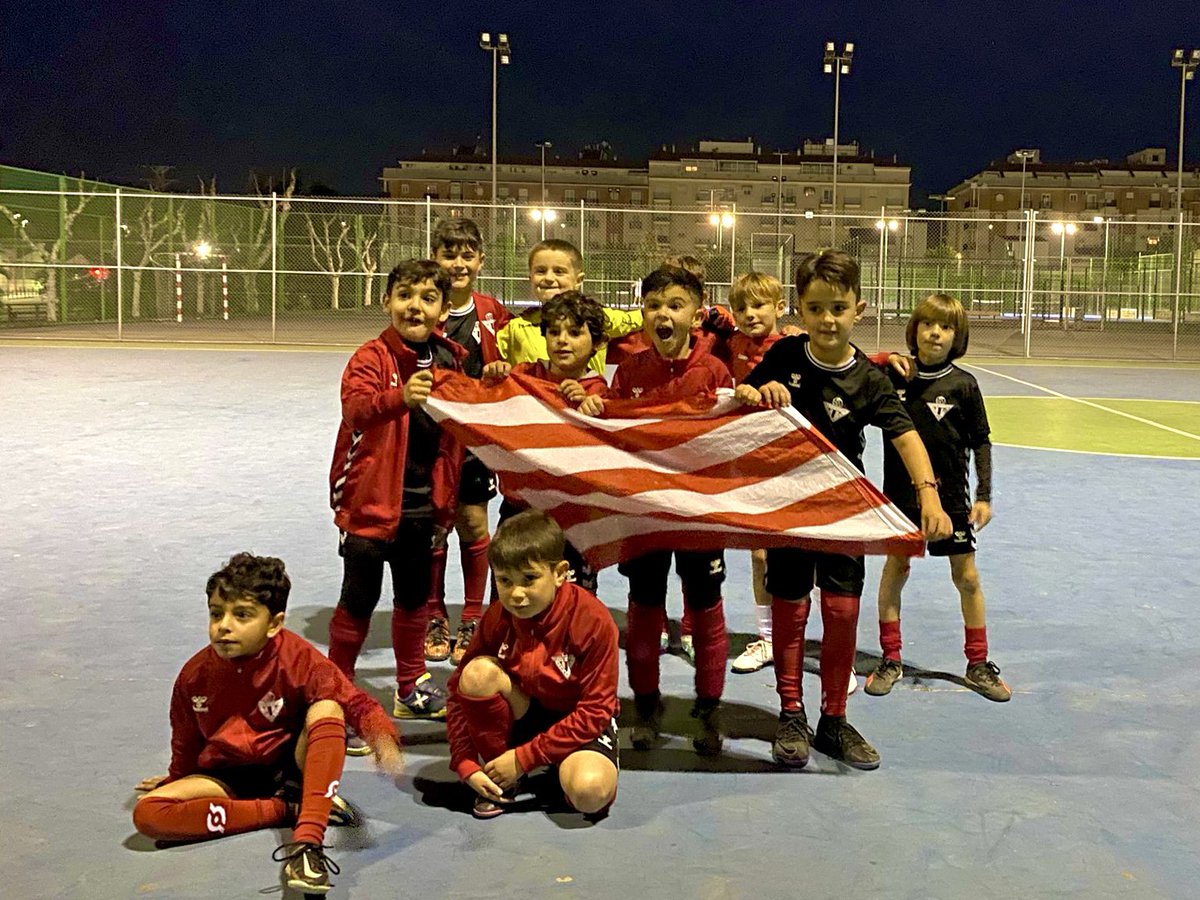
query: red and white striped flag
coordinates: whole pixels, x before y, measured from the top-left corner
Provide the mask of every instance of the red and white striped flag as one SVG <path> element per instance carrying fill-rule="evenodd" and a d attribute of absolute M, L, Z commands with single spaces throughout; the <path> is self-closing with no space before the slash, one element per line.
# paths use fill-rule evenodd
<path fill-rule="evenodd" d="M 795 547 L 834 553 L 922 555 L 924 546 L 921 532 L 796 410 L 749 410 L 736 402 L 729 391 L 718 397 L 651 407 L 637 401 L 607 401 L 604 419 L 583 416 L 564 402 L 552 384 L 518 375 L 487 386 L 457 373 L 440 372 L 427 410 L 499 476 L 504 495 L 547 512 L 563 527 L 567 538 L 597 570 L 654 550 Z"/>

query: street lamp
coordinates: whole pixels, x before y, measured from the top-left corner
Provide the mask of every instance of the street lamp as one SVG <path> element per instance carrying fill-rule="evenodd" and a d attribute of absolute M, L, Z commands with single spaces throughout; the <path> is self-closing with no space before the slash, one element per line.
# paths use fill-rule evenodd
<path fill-rule="evenodd" d="M 776 198 L 777 211 L 776 222 L 776 251 L 779 256 L 779 264 L 780 280 L 784 281 L 783 266 L 782 225 L 782 197 L 783 185 L 787 179 L 783 172 L 783 163 L 786 151 L 776 151 L 774 155 L 778 156 L 778 174 L 771 178 L 777 183 Z"/>
<path fill-rule="evenodd" d="M 1177 47 L 1172 54 L 1172 66 L 1180 69 L 1181 73 L 1177 182 L 1177 199 L 1178 221 L 1175 239 L 1176 251 L 1175 293 L 1173 316 L 1173 344 L 1172 359 L 1177 355 L 1179 314 L 1182 268 L 1183 210 L 1184 123 L 1185 111 L 1186 82 L 1194 78 L 1195 70 L 1200 64 L 1200 49 L 1193 49 L 1189 52 Z"/>
<path fill-rule="evenodd" d="M 507 33 L 499 33 L 494 42 L 491 33 L 483 32 L 480 36 L 479 47 L 492 54 L 492 126 L 491 159 L 492 180 L 491 201 L 493 205 L 497 202 L 497 124 L 498 74 L 498 64 L 509 65 L 511 60 L 511 48 Z"/>
<path fill-rule="evenodd" d="M 835 79 L 835 98 L 833 132 L 833 165 L 831 203 L 831 243 L 837 245 L 836 230 L 837 192 L 839 138 L 840 94 L 840 76 L 850 74 L 855 43 L 845 42 L 842 54 L 837 54 L 834 41 L 826 41 L 824 47 L 823 68 L 824 74 L 833 74 Z"/>
<path fill-rule="evenodd" d="M 1074 222 L 1053 222 L 1050 227 L 1053 234 L 1060 235 L 1060 322 L 1062 327 L 1066 329 L 1065 304 L 1065 240 L 1068 235 L 1074 235 L 1078 229 Z"/>
<path fill-rule="evenodd" d="M 1020 190 L 1019 209 L 1023 211 L 1025 206 L 1025 190 L 1027 163 L 1036 156 L 1036 151 L 1029 149 L 1019 149 L 1014 152 L 1014 155 L 1021 159 L 1021 169 Z"/>

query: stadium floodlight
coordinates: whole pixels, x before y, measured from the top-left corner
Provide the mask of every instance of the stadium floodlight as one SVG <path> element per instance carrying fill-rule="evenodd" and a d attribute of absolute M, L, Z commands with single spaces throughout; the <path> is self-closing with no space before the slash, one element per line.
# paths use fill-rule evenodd
<path fill-rule="evenodd" d="M 1014 152 L 1014 155 L 1021 159 L 1022 166 L 1021 171 L 1019 209 L 1023 211 L 1025 203 L 1025 187 L 1026 171 L 1028 162 L 1036 158 L 1037 152 L 1031 149 L 1019 149 Z"/>
<path fill-rule="evenodd" d="M 202 260 L 208 259 L 212 253 L 212 245 L 207 241 L 202 239 L 193 244 L 193 252 L 196 257 Z"/>
<path fill-rule="evenodd" d="M 498 132 L 497 109 L 498 87 L 498 66 L 510 64 L 512 51 L 508 33 L 499 33 L 495 42 L 490 32 L 481 32 L 479 43 L 479 47 L 492 55 L 492 137 L 491 158 L 492 180 L 491 202 L 493 206 L 497 201 L 497 138 Z"/>
<path fill-rule="evenodd" d="M 1185 108 L 1186 86 L 1187 82 L 1194 79 L 1195 71 L 1200 65 L 1200 48 L 1185 51 L 1181 48 L 1175 48 L 1172 58 L 1172 66 L 1181 70 L 1176 198 L 1180 230 L 1182 231 L 1184 203 L 1183 184 Z M 1176 252 L 1175 290 L 1174 307 L 1172 316 L 1173 344 L 1172 358 L 1176 358 L 1178 347 L 1178 337 L 1180 294 L 1182 271 L 1182 252 Z M 1180 237 L 1177 233 L 1177 244 Z"/>
<path fill-rule="evenodd" d="M 831 206 L 831 244 L 837 246 L 836 224 L 839 135 L 840 102 L 840 76 L 850 74 L 855 45 L 851 42 L 845 43 L 841 54 L 837 54 L 835 42 L 827 40 L 824 45 L 823 70 L 825 74 L 833 74 L 835 81 L 835 94 L 833 132 L 833 152 Z"/>

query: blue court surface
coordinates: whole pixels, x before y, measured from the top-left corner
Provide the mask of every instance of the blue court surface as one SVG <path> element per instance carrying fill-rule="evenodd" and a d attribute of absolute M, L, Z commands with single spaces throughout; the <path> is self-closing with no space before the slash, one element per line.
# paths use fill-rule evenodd
<path fill-rule="evenodd" d="M 407 773 L 394 783 L 375 773 L 369 760 L 349 760 L 341 791 L 367 814 L 363 829 L 330 831 L 331 855 L 343 868 L 330 897 L 1084 898 L 1200 897 L 1200 692 L 1196 688 L 1200 460 L 1064 453 L 998 445 L 994 521 L 980 536 L 979 564 L 988 601 L 992 655 L 1016 693 L 1009 704 L 993 704 L 962 687 L 962 625 L 945 561 L 918 560 L 904 598 L 906 677 L 887 698 L 853 695 L 848 716 L 883 754 L 882 768 L 863 774 L 816 755 L 804 772 L 777 771 L 768 758 L 777 705 L 771 670 L 727 677 L 726 752 L 715 762 L 696 758 L 688 738 L 692 669 L 677 655 L 663 660 L 671 739 L 663 749 L 639 755 L 624 743 L 619 797 L 610 817 L 590 826 L 577 816 L 537 810 L 476 822 L 448 769 L 443 725 L 407 725 Z M 294 583 L 289 626 L 323 647 L 341 576 L 327 494 L 327 473 L 338 416 L 338 378 L 349 352 L 0 346 L 0 522 L 0 650 L 3 897 L 251 897 L 280 891 L 271 851 L 290 836 L 274 830 L 159 851 L 132 831 L 130 812 L 138 779 L 167 769 L 169 691 L 181 664 L 206 642 L 204 583 L 231 553 L 244 549 L 285 558 Z M 984 366 L 1071 397 L 1200 398 L 1200 369 Z M 747 553 L 730 553 L 726 605 L 735 654 L 754 632 Z M 384 600 L 360 670 L 367 687 L 385 699 L 392 670 Z M 860 631 L 859 671 L 869 672 L 879 657 L 873 600 L 880 560 L 870 560 Z M 623 624 L 624 580 L 607 570 L 599 594 Z M 976 371 L 987 397 L 1026 390 L 999 375 Z M 804 684 L 814 722 L 819 688 L 814 674 Z M 458 597 L 456 553 L 452 546 L 448 596 Z M 813 668 L 821 630 L 815 614 L 809 632 Z M 878 436 L 872 434 L 869 473 L 878 471 Z"/>

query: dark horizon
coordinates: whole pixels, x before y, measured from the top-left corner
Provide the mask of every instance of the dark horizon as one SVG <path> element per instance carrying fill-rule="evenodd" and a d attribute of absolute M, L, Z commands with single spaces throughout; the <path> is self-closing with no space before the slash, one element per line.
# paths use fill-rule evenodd
<path fill-rule="evenodd" d="M 663 144 L 691 147 L 701 140 L 753 140 L 765 149 L 790 149 L 832 133 L 833 79 L 821 73 L 821 46 L 826 39 L 857 44 L 852 74 L 842 80 L 840 139 L 913 166 L 913 203 L 948 188 L 1018 147 L 1039 147 L 1047 163 L 1123 157 L 1147 146 L 1167 147 L 1169 168 L 1176 163 L 1180 71 L 1169 65 L 1173 47 L 1200 47 L 1200 21 L 1193 3 L 1140 4 L 1047 2 L 1027 13 L 996 14 L 994 5 L 968 0 L 947 15 L 943 5 L 917 0 L 898 10 L 862 2 L 816 4 L 787 20 L 774 4 L 659 3 L 649 7 L 625 0 L 550 18 L 523 8 L 501 13 L 479 2 L 386 9 L 357 0 L 330 7 L 311 3 L 260 7 L 228 2 L 162 10 L 114 0 L 63 3 L 51 21 L 41 6 L 18 0 L 0 25 L 0 162 L 142 186 L 144 165 L 174 165 L 175 189 L 197 190 L 197 179 L 215 177 L 221 192 L 242 193 L 252 169 L 266 174 L 296 167 L 304 180 L 349 195 L 378 196 L 380 170 L 396 161 L 479 141 L 490 150 L 491 57 L 476 45 L 480 30 L 507 31 L 513 44 L 512 65 L 500 68 L 500 157 L 529 156 L 538 140 L 551 140 L 564 159 L 589 142 L 608 140 L 620 159 L 644 159 Z M 1187 159 L 1200 158 L 1200 83 L 1189 85 Z M 613 23 L 639 22 L 638 30 L 615 31 Z"/>

